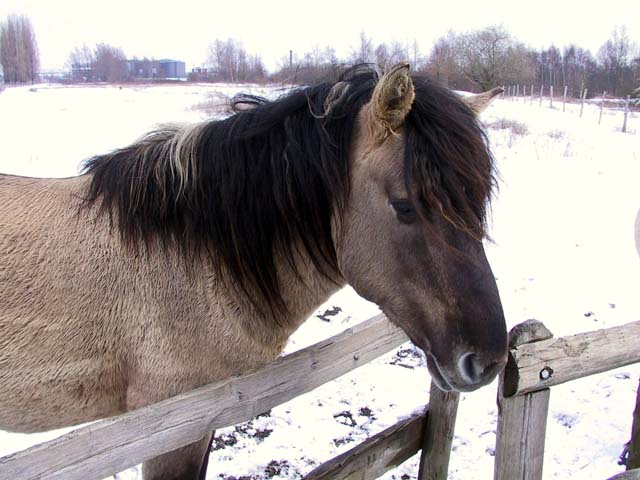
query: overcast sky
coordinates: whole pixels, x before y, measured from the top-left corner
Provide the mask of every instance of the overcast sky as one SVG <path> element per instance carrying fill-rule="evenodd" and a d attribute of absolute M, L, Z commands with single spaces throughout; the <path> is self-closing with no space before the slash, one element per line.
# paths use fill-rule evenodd
<path fill-rule="evenodd" d="M 396 40 L 412 43 L 415 38 L 424 54 L 428 52 L 434 40 L 451 29 L 458 32 L 481 28 L 493 24 L 502 24 L 517 38 L 535 48 L 546 47 L 552 43 L 560 47 L 572 42 L 589 49 L 595 54 L 617 25 L 626 25 L 631 40 L 640 43 L 640 0 L 608 0 L 597 5 L 586 1 L 563 0 L 511 1 L 484 0 L 432 1 L 395 0 L 389 2 L 341 0 L 292 0 L 278 1 L 232 0 L 226 1 L 164 0 L 0 0 L 0 19 L 11 13 L 26 14 L 31 18 L 39 44 L 42 69 L 62 68 L 70 52 L 76 46 L 104 42 L 123 48 L 128 57 L 174 58 L 186 61 L 188 69 L 205 62 L 208 44 L 214 39 L 232 37 L 240 39 L 249 53 L 260 53 L 269 69 L 273 69 L 279 59 L 287 55 L 290 48 L 301 53 L 316 46 L 332 45 L 339 55 L 347 54 L 358 41 L 360 31 L 364 31 L 376 42 Z"/>

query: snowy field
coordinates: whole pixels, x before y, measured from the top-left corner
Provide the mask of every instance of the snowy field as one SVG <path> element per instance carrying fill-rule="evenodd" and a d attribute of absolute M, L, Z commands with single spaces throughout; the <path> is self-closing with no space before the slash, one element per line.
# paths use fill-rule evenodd
<path fill-rule="evenodd" d="M 500 190 L 493 204 L 491 235 L 494 241 L 485 246 L 499 285 L 509 328 L 531 317 L 543 321 L 557 337 L 621 324 L 640 319 L 640 263 L 633 244 L 633 222 L 640 203 L 640 116 L 631 114 L 627 134 L 620 133 L 621 113 L 607 109 L 599 126 L 597 106 L 586 105 L 583 117 L 578 118 L 576 105 L 567 105 L 567 111 L 510 100 L 497 100 L 483 116 L 501 175 Z M 428 402 L 429 377 L 421 355 L 408 344 L 387 356 L 245 424 L 219 431 L 209 463 L 209 479 L 298 479 L 314 467 L 386 427 Z M 131 87 L 68 87 L 42 85 L 7 89 L 0 94 L 0 172 L 24 175 L 62 177 L 77 174 L 82 159 L 127 144 L 159 123 L 203 120 L 207 117 L 197 105 L 232 94 L 238 86 L 202 85 Z M 547 430 L 544 479 L 605 479 L 623 469 L 616 462 L 629 435 L 640 366 L 636 365 L 552 388 Z M 461 397 L 450 468 L 450 479 L 493 479 L 496 417 L 495 384 Z M 335 295 L 292 338 L 286 352 L 294 351 L 337 333 L 377 312 L 377 307 L 361 300 L 348 288 Z M 0 456 L 59 435 L 61 431 L 31 436 L 0 432 Z M 416 479 L 418 458 L 413 458 L 383 478 L 392 479 Z M 138 479 L 138 468 L 116 476 L 120 479 Z M 261 94 L 270 92 L 254 86 L 250 91 Z"/>

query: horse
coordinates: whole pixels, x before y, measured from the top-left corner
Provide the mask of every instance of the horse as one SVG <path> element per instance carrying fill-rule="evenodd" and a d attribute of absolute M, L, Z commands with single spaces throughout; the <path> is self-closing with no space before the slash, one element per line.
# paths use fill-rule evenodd
<path fill-rule="evenodd" d="M 81 175 L 61 180 L 0 175 L 0 429 L 33 433 L 124 413 L 201 386 L 263 366 L 280 355 L 289 337 L 328 296 L 349 283 L 360 296 L 373 302 L 424 351 L 431 377 L 442 390 L 472 391 L 492 381 L 506 363 L 507 331 L 496 282 L 483 249 L 487 210 L 496 181 L 494 162 L 478 115 L 500 91 L 464 98 L 412 72 L 405 61 L 380 74 L 371 65 L 351 68 L 336 81 L 296 89 L 273 101 L 242 94 L 233 100 L 234 113 L 227 118 L 190 125 L 164 125 L 126 147 L 87 160 Z M 144 479 L 204 479 L 211 434 L 201 440 L 143 463 Z"/>

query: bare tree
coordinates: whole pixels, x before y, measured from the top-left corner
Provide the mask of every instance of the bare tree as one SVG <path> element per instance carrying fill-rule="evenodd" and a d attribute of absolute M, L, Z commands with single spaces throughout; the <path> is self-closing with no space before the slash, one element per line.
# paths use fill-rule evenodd
<path fill-rule="evenodd" d="M 551 45 L 549 48 L 540 52 L 536 59 L 536 63 L 537 77 L 540 83 L 547 85 L 551 85 L 555 88 L 560 88 L 565 84 L 563 55 L 555 45 Z"/>
<path fill-rule="evenodd" d="M 391 55 L 388 47 L 384 42 L 375 48 L 374 53 L 375 58 L 375 62 L 384 72 L 388 69 L 391 64 Z"/>
<path fill-rule="evenodd" d="M 76 47 L 70 54 L 66 63 L 67 68 L 71 71 L 73 79 L 77 81 L 92 81 L 95 79 L 94 68 L 96 60 L 95 51 L 85 44 L 80 47 Z"/>
<path fill-rule="evenodd" d="M 260 81 L 264 79 L 266 75 L 266 70 L 260 56 L 248 54 L 240 41 L 232 38 L 224 40 L 216 39 L 209 47 L 208 62 L 213 72 L 210 74 L 210 80 L 231 82 Z"/>
<path fill-rule="evenodd" d="M 417 40 L 414 39 L 410 47 L 404 50 L 406 53 L 406 59 L 410 60 L 412 65 L 415 70 L 424 70 L 426 67 L 426 57 L 422 55 Z"/>
<path fill-rule="evenodd" d="M 36 81 L 39 67 L 39 56 L 36 38 L 32 25 L 28 17 L 20 15 L 10 15 L 5 22 L 0 25 L 0 62 L 3 68 L 6 83 L 23 83 Z"/>
<path fill-rule="evenodd" d="M 598 51 L 598 58 L 600 65 L 604 68 L 609 86 L 609 91 L 615 94 L 620 94 L 630 90 L 632 81 L 631 66 L 631 55 L 632 45 L 629 39 L 625 25 L 614 28 L 610 39 L 605 42 Z"/>
<path fill-rule="evenodd" d="M 109 82 L 121 82 L 127 80 L 128 76 L 126 57 L 124 51 L 119 48 L 103 43 L 96 45 L 94 57 L 95 56 L 93 71 L 97 80 Z"/>
<path fill-rule="evenodd" d="M 356 47 L 352 49 L 350 61 L 355 64 L 366 63 L 371 63 L 375 61 L 375 55 L 373 42 L 371 38 L 366 35 L 364 31 L 361 31 L 359 39 L 359 43 Z"/>
<path fill-rule="evenodd" d="M 375 63 L 384 71 L 388 70 L 392 66 L 400 61 L 412 61 L 412 67 L 417 71 L 420 67 L 417 60 L 415 63 L 407 47 L 398 41 L 394 41 L 389 44 L 385 43 L 379 44 L 373 51 Z"/>
<path fill-rule="evenodd" d="M 457 61 L 457 55 L 456 51 L 457 41 L 456 35 L 451 31 L 448 34 L 436 40 L 428 58 L 426 69 L 431 76 L 443 86 L 449 87 L 454 77 L 458 75 L 460 71 Z"/>
<path fill-rule="evenodd" d="M 501 26 L 491 26 L 484 29 L 457 36 L 456 46 L 457 62 L 462 72 L 470 79 L 479 85 L 485 91 L 502 84 L 515 78 L 520 78 L 526 81 L 533 78 L 533 67 L 528 49 L 518 42 Z"/>
<path fill-rule="evenodd" d="M 640 50 L 637 57 L 632 60 L 632 72 L 634 80 L 633 83 L 634 89 L 632 94 L 636 97 L 640 97 Z"/>

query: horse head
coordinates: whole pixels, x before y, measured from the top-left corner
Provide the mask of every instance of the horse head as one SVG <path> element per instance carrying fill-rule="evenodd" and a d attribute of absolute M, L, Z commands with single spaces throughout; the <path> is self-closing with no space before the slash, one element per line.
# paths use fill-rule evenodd
<path fill-rule="evenodd" d="M 426 353 L 429 371 L 440 388 L 447 390 L 470 391 L 489 383 L 505 365 L 507 349 L 505 321 L 496 283 L 483 248 L 485 211 L 493 184 L 492 161 L 482 130 L 478 126 L 476 116 L 499 91 L 495 91 L 463 101 L 453 93 L 430 84 L 428 89 L 411 80 L 408 63 L 395 66 L 379 80 L 368 103 L 360 110 L 352 150 L 349 197 L 343 210 L 336 220 L 334 230 L 336 249 L 341 273 L 361 296 L 378 304 L 389 319 L 403 329 L 414 343 Z"/>

